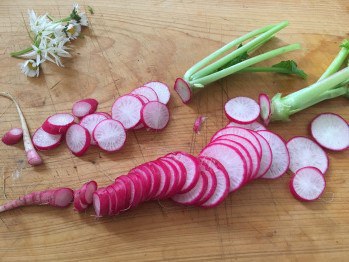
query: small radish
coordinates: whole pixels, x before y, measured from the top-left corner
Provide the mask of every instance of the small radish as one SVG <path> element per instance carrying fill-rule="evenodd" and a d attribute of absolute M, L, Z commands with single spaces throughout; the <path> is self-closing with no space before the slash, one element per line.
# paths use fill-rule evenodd
<path fill-rule="evenodd" d="M 96 113 L 85 116 L 81 121 L 79 124 L 88 130 L 91 137 L 91 145 L 95 145 L 97 144 L 92 135 L 93 131 L 98 124 L 102 121 L 107 119 L 107 117 L 101 114 Z"/>
<path fill-rule="evenodd" d="M 248 124 L 240 124 L 235 122 L 231 122 L 226 125 L 226 127 L 231 127 L 236 126 L 234 127 L 239 127 L 255 131 L 264 130 L 266 130 L 266 127 L 258 122 L 256 121 L 253 122 Z"/>
<path fill-rule="evenodd" d="M 181 78 L 177 78 L 175 82 L 174 87 L 175 91 L 177 92 L 181 99 L 183 103 L 188 103 L 190 100 L 192 96 L 192 92 L 190 87 L 187 82 L 183 79 Z"/>
<path fill-rule="evenodd" d="M 201 129 L 201 124 L 202 126 L 203 122 L 208 118 L 204 116 L 200 116 L 195 120 L 194 124 L 193 129 L 194 132 L 198 134 Z"/>
<path fill-rule="evenodd" d="M 71 204 L 73 200 L 74 194 L 73 190 L 69 188 L 58 188 L 42 191 L 34 192 L 21 197 L 19 199 L 13 200 L 5 204 L 0 206 L 0 212 L 7 211 L 19 207 L 23 206 L 36 205 L 48 205 L 56 207 L 66 207 Z"/>
<path fill-rule="evenodd" d="M 137 88 L 131 92 L 131 94 L 144 96 L 146 98 L 150 101 L 159 101 L 157 94 L 152 88 L 146 86 L 142 86 L 142 87 Z"/>
<path fill-rule="evenodd" d="M 20 128 L 13 128 L 11 129 L 5 133 L 5 134 L 2 138 L 2 142 L 7 145 L 13 145 L 18 143 L 23 137 L 23 130 Z"/>
<path fill-rule="evenodd" d="M 93 133 L 93 137 L 99 147 L 104 150 L 108 152 L 114 152 L 118 150 L 124 145 L 126 138 L 126 134 L 125 130 L 123 126 L 119 121 L 112 119 L 107 119 L 102 121 L 94 128 Z"/>
<path fill-rule="evenodd" d="M 96 110 L 98 105 L 98 101 L 94 99 L 90 98 L 86 98 L 88 99 L 85 99 L 75 102 L 72 109 L 72 114 L 77 117 L 80 118 L 84 117 L 87 115 L 94 113 Z"/>
<path fill-rule="evenodd" d="M 43 123 L 42 128 L 42 129 L 48 133 L 55 135 L 62 134 L 64 134 L 70 125 L 74 122 L 74 118 L 75 117 L 70 114 L 66 113 L 57 113 L 47 118 L 45 122 Z"/>
<path fill-rule="evenodd" d="M 170 92 L 168 86 L 161 82 L 154 81 L 144 84 L 144 86 L 149 87 L 154 90 L 158 97 L 158 101 L 164 104 L 166 104 L 169 102 L 170 96 Z"/>
<path fill-rule="evenodd" d="M 263 93 L 259 95 L 260 117 L 261 115 L 262 120 L 263 120 L 265 125 L 268 125 L 270 121 L 271 115 L 271 102 L 269 98 L 266 94 Z"/>
<path fill-rule="evenodd" d="M 297 199 L 301 201 L 313 201 L 319 198 L 324 191 L 326 186 L 326 182 L 324 176 L 319 169 L 312 167 L 303 167 L 297 171 L 291 179 L 289 186 L 291 194 Z"/>
<path fill-rule="evenodd" d="M 50 150 L 55 148 L 59 146 L 62 140 L 62 136 L 61 134 L 53 135 L 44 131 L 42 127 L 38 128 L 40 129 L 37 129 L 33 135 L 33 136 L 32 140 L 35 147 L 39 150 Z"/>
<path fill-rule="evenodd" d="M 140 123 L 141 119 L 141 111 L 143 107 L 143 103 L 138 97 L 131 95 L 125 95 L 118 98 L 117 98 L 112 107 L 112 118 L 121 122 L 126 130 L 134 127 Z"/>
<path fill-rule="evenodd" d="M 247 97 L 237 97 L 232 99 L 231 99 L 226 103 L 224 108 L 226 116 L 232 121 L 242 124 L 246 124 L 254 122 L 258 117 L 260 113 L 260 108 L 256 102 L 252 99 Z"/>
<path fill-rule="evenodd" d="M 82 126 L 78 124 L 72 124 L 68 129 L 65 137 L 66 143 L 69 149 L 74 155 L 78 156 L 82 156 L 88 149 L 90 145 L 91 141 L 91 137 L 88 130 Z"/>
<path fill-rule="evenodd" d="M 154 130 L 160 130 L 165 128 L 169 121 L 169 111 L 166 105 L 160 102 L 155 101 L 151 101 L 145 105 L 141 111 L 142 121 L 145 125 L 146 126 Z"/>
<path fill-rule="evenodd" d="M 287 146 L 290 156 L 290 165 L 289 167 L 292 172 L 295 173 L 301 168 L 308 166 L 312 166 L 318 168 L 324 175 L 328 168 L 329 163 L 327 155 L 321 147 L 312 140 L 305 137 L 294 137 L 287 142 Z"/>
<path fill-rule="evenodd" d="M 312 120 L 311 125 L 311 134 L 314 139 L 323 147 L 332 150 L 336 151 L 340 151 L 345 150 L 349 148 L 349 126 L 347 122 L 340 116 L 336 114 L 330 113 L 321 114 Z"/>

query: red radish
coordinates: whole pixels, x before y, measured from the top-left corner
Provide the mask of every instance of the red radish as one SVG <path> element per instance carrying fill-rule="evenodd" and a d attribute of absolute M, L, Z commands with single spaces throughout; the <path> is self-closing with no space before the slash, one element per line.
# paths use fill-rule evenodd
<path fill-rule="evenodd" d="M 144 86 L 149 87 L 154 90 L 158 97 L 158 101 L 164 104 L 167 104 L 170 98 L 170 92 L 168 86 L 161 82 L 153 81 L 145 84 L 144 85 Z"/>
<path fill-rule="evenodd" d="M 199 158 L 200 168 L 201 175 L 207 177 L 207 187 L 202 197 L 196 202 L 195 201 L 195 205 L 200 206 L 204 203 L 209 199 L 211 198 L 215 191 L 217 186 L 217 179 L 212 168 Z"/>
<path fill-rule="evenodd" d="M 195 133 L 199 133 L 200 129 L 201 131 L 201 126 L 203 123 L 207 118 L 208 117 L 203 116 L 199 116 L 195 121 L 194 123 L 193 130 Z"/>
<path fill-rule="evenodd" d="M 93 132 L 93 137 L 96 142 L 100 148 L 108 152 L 114 152 L 120 149 L 124 144 L 126 140 L 126 134 L 125 130 L 123 126 L 119 121 L 112 119 L 107 119 L 102 121 L 95 127 L 95 128 Z"/>
<path fill-rule="evenodd" d="M 231 127 L 236 126 L 234 127 L 239 127 L 255 131 L 264 130 L 266 130 L 266 127 L 258 122 L 256 121 L 253 122 L 248 124 L 241 124 L 234 122 L 232 122 L 228 123 L 226 127 Z"/>
<path fill-rule="evenodd" d="M 298 171 L 301 168 L 308 166 L 312 166 L 318 168 L 324 175 L 328 168 L 328 156 L 320 146 L 313 141 L 305 137 L 300 137 L 295 137 L 291 139 L 287 142 L 287 148 L 289 152 L 290 156 L 290 164 L 289 169 L 294 173 Z"/>
<path fill-rule="evenodd" d="M 141 182 L 142 186 L 142 196 L 141 201 L 143 202 L 147 200 L 149 196 L 151 188 L 151 184 L 152 180 L 151 179 L 151 174 L 147 172 L 149 171 L 143 168 L 139 166 L 130 171 L 129 173 L 133 173 L 134 174 L 138 177 Z"/>
<path fill-rule="evenodd" d="M 192 96 L 192 92 L 190 87 L 189 86 L 189 85 L 185 80 L 181 78 L 177 78 L 175 82 L 174 87 L 175 91 L 177 92 L 181 99 L 183 103 L 188 103 L 190 100 Z"/>
<path fill-rule="evenodd" d="M 311 121 L 311 134 L 314 139 L 323 147 L 332 150 L 336 151 L 340 151 L 345 150 L 349 148 L 349 127 L 347 122 L 340 116 L 336 114 L 330 113 L 325 113 L 319 115 Z"/>
<path fill-rule="evenodd" d="M 126 175 L 118 176 L 116 180 L 122 181 L 123 185 L 124 184 L 126 191 L 125 202 L 125 206 L 124 210 L 126 210 L 130 209 L 132 204 L 135 193 L 135 190 L 134 185 L 131 179 Z"/>
<path fill-rule="evenodd" d="M 42 127 L 38 128 L 40 129 L 37 129 L 33 135 L 33 136 L 32 140 L 35 147 L 39 150 L 50 150 L 55 148 L 59 146 L 62 140 L 62 136 L 61 134 L 53 135 L 44 131 Z"/>
<path fill-rule="evenodd" d="M 106 117 L 107 119 L 111 119 L 112 118 L 110 114 L 106 112 L 96 112 L 96 114 L 100 114 Z"/>
<path fill-rule="evenodd" d="M 150 100 L 146 97 L 142 95 L 136 94 L 132 94 L 132 93 L 129 95 L 133 95 L 140 99 L 143 103 L 144 104 L 148 103 L 149 101 Z"/>
<path fill-rule="evenodd" d="M 272 152 L 269 144 L 265 138 L 258 133 L 256 131 L 254 134 L 259 141 L 261 145 L 262 149 L 262 154 L 260 160 L 260 166 L 255 178 L 259 178 L 261 177 L 269 170 L 272 163 Z"/>
<path fill-rule="evenodd" d="M 293 196 L 297 199 L 301 201 L 313 201 L 317 199 L 321 196 L 324 191 L 326 186 L 326 182 L 324 176 L 319 169 L 312 167 L 305 167 L 298 170 L 291 179 L 289 184 L 290 190 Z"/>
<path fill-rule="evenodd" d="M 153 161 L 154 166 L 158 169 L 160 176 L 160 184 L 157 192 L 154 197 L 156 199 L 164 199 L 168 190 L 170 186 L 171 179 L 171 175 L 169 170 L 167 166 L 160 161 L 156 160 L 157 161 Z"/>
<path fill-rule="evenodd" d="M 74 193 L 74 199 L 73 203 L 74 209 L 75 210 L 79 212 L 81 212 L 85 211 L 88 207 L 88 205 L 87 204 L 83 204 L 81 201 L 80 196 L 80 190 L 76 190 Z"/>
<path fill-rule="evenodd" d="M 269 169 L 262 177 L 263 178 L 271 179 L 275 179 L 282 176 L 286 172 L 289 167 L 290 163 L 290 158 L 289 153 L 284 140 L 279 136 L 277 134 L 273 133 L 270 131 L 265 130 L 263 131 L 258 131 L 258 132 L 268 143 L 271 149 L 272 153 L 272 161 L 271 165 Z"/>
<path fill-rule="evenodd" d="M 82 186 L 80 190 L 80 199 L 83 204 L 88 205 L 92 204 L 93 200 L 93 194 L 97 189 L 97 183 L 94 181 L 89 181 Z"/>
<path fill-rule="evenodd" d="M 97 145 L 96 141 L 93 138 L 93 131 L 98 124 L 102 121 L 107 119 L 107 117 L 101 114 L 96 113 L 85 116 L 82 120 L 81 119 L 80 125 L 87 129 L 89 132 L 91 139 L 91 145 Z"/>
<path fill-rule="evenodd" d="M 120 181 L 115 181 L 115 183 L 113 184 L 108 188 L 111 199 L 112 200 L 110 201 L 115 203 L 114 207 L 115 205 L 114 209 L 112 208 L 109 209 L 109 215 L 113 215 L 118 214 L 126 208 L 126 204 L 128 204 L 128 200 L 126 198 L 126 188 L 124 183 Z M 113 200 L 114 196 L 116 199 Z M 113 189 L 113 191 L 110 190 Z"/>
<path fill-rule="evenodd" d="M 271 102 L 269 98 L 266 94 L 263 93 L 259 95 L 260 117 L 261 115 L 262 120 L 263 120 L 265 125 L 268 125 L 270 121 L 271 115 Z"/>
<path fill-rule="evenodd" d="M 131 95 L 125 95 L 118 98 L 117 98 L 112 107 L 112 118 L 121 122 L 126 130 L 135 127 L 141 120 L 141 111 L 143 107 L 143 103 L 138 97 Z"/>
<path fill-rule="evenodd" d="M 177 170 L 173 163 L 165 159 L 160 158 L 160 159 L 157 160 L 160 161 L 166 166 L 169 171 L 170 177 L 170 181 L 168 189 L 165 195 L 166 198 L 171 197 L 176 194 L 178 193 L 179 189 L 178 185 L 180 181 L 180 176 L 177 172 Z"/>
<path fill-rule="evenodd" d="M 11 129 L 5 133 L 5 134 L 2 138 L 2 142 L 7 145 L 13 145 L 18 143 L 23 137 L 23 130 L 20 128 L 13 128 Z"/>
<path fill-rule="evenodd" d="M 110 205 L 109 202 L 109 196 L 107 191 L 105 188 L 101 188 L 94 192 L 93 197 L 93 204 L 96 216 L 99 217 L 105 216 L 108 215 Z"/>
<path fill-rule="evenodd" d="M 226 116 L 232 121 L 242 124 L 246 124 L 254 122 L 258 117 L 260 113 L 260 108 L 256 102 L 252 99 L 247 97 L 237 97 L 232 99 L 231 99 L 226 103 L 224 108 Z"/>
<path fill-rule="evenodd" d="M 178 180 L 177 188 L 178 192 L 181 191 L 186 182 L 186 170 L 183 164 L 179 161 L 174 158 L 166 157 L 162 157 L 161 159 L 171 162 L 175 168 L 177 173 L 179 177 L 179 182 Z"/>
<path fill-rule="evenodd" d="M 85 117 L 87 115 L 94 113 L 96 110 L 98 105 L 98 101 L 92 98 L 88 98 L 76 102 L 73 104 L 72 113 L 75 116 L 79 118 Z"/>
<path fill-rule="evenodd" d="M 0 212 L 7 211 L 19 207 L 23 206 L 36 205 L 48 205 L 56 207 L 66 207 L 71 204 L 73 200 L 74 194 L 73 190 L 69 188 L 57 188 L 43 191 L 33 192 L 24 196 L 20 197 L 19 199 L 13 200 L 5 204 L 0 206 Z"/>
<path fill-rule="evenodd" d="M 137 88 L 131 92 L 131 94 L 144 96 L 145 97 L 150 101 L 159 101 L 158 97 L 155 91 L 151 88 L 146 86 L 142 86 L 142 87 Z"/>
<path fill-rule="evenodd" d="M 146 104 L 141 111 L 142 121 L 146 126 L 154 130 L 160 130 L 165 128 L 169 121 L 169 111 L 166 105 L 160 102 L 154 101 L 153 101 Z"/>
<path fill-rule="evenodd" d="M 133 173 L 129 173 L 127 176 L 129 177 L 132 182 L 134 187 L 134 194 L 132 198 L 131 207 L 129 208 L 134 208 L 138 206 L 141 202 L 143 197 L 143 192 L 142 183 L 140 179 L 137 175 Z M 127 203 L 125 201 L 125 208 L 127 204 Z"/>
<path fill-rule="evenodd" d="M 91 137 L 88 130 L 82 126 L 78 124 L 72 124 L 68 129 L 65 137 L 66 143 L 69 149 L 74 155 L 78 156 L 82 156 L 88 149 L 90 145 L 91 141 Z"/>
<path fill-rule="evenodd" d="M 57 113 L 47 118 L 45 122 L 43 123 L 42 128 L 42 129 L 48 133 L 55 135 L 60 134 L 64 134 L 67 130 L 70 125 L 74 122 L 74 118 L 75 117 L 70 114 L 66 113 Z"/>
<path fill-rule="evenodd" d="M 0 92 L 0 95 L 9 99 L 15 104 L 19 118 L 20 118 L 21 127 L 23 131 L 23 138 L 24 146 L 28 162 L 30 165 L 34 166 L 42 164 L 42 160 L 41 158 L 35 149 L 33 145 L 32 141 L 25 118 L 19 105 L 15 98 L 10 94 L 5 92 Z"/>

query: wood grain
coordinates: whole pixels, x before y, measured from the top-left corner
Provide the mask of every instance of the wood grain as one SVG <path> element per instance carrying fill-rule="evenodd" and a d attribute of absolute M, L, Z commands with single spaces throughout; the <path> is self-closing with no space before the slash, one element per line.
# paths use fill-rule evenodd
<path fill-rule="evenodd" d="M 27 9 L 32 8 L 39 13 L 48 12 L 58 18 L 70 13 L 71 1 L 38 1 L 1 0 L 0 5 L 0 90 L 10 92 L 17 97 L 24 111 L 32 132 L 52 113 L 70 111 L 73 102 L 84 97 L 94 97 L 100 101 L 100 110 L 108 112 L 115 98 L 150 80 L 161 80 L 172 86 L 175 78 L 181 75 L 196 61 L 232 39 L 257 27 L 287 19 L 292 23 L 262 50 L 267 50 L 284 44 L 298 42 L 303 45 L 303 50 L 283 56 L 294 59 L 310 75 L 306 81 L 287 76 L 268 74 L 242 74 L 227 78 L 208 87 L 195 97 L 189 105 L 183 105 L 173 91 L 170 103 L 171 121 L 165 130 L 157 133 L 142 131 L 129 133 L 126 145 L 119 153 L 105 154 L 92 147 L 83 158 L 72 157 L 64 144 L 54 151 L 41 153 L 46 164 L 35 168 L 28 166 L 21 146 L 10 147 L 0 144 L 0 202 L 13 199 L 29 191 L 58 186 L 77 187 L 89 179 L 95 179 L 102 186 L 136 165 L 175 150 L 183 150 L 197 154 L 215 131 L 227 123 L 221 106 L 230 98 L 240 95 L 256 98 L 261 91 L 272 95 L 277 92 L 289 93 L 314 82 L 321 74 L 338 51 L 338 44 L 348 35 L 349 5 L 347 0 L 323 1 L 242 1 L 116 1 L 112 0 L 78 1 L 82 6 L 91 5 L 96 13 L 90 17 L 91 27 L 83 32 L 85 37 L 74 42 L 74 58 L 65 60 L 64 69 L 45 63 L 40 78 L 28 79 L 18 69 L 18 60 L 9 57 L 9 52 L 26 47 L 29 42 L 25 29 L 27 22 Z M 46 207 L 29 207 L 0 214 L 0 256 L 2 261 L 106 260 L 119 261 L 215 261 L 219 260 L 236 261 L 346 261 L 349 253 L 349 186 L 347 181 L 349 164 L 349 151 L 342 153 L 329 153 L 330 168 L 326 175 L 327 187 L 325 194 L 318 202 L 304 204 L 294 200 L 287 189 L 290 173 L 275 181 L 257 181 L 231 195 L 219 207 L 208 210 L 181 207 L 169 201 L 147 203 L 135 210 L 116 217 L 95 220 L 92 210 L 80 215 L 70 208 L 62 210 Z M 293 117 L 291 123 L 275 123 L 269 127 L 287 139 L 297 135 L 308 135 L 307 124 L 318 113 L 327 111 L 340 113 L 348 122 L 348 100 L 336 99 L 315 106 Z M 0 100 L 0 133 L 19 125 L 14 105 L 5 99 Z M 192 135 L 192 125 L 198 115 L 209 116 L 200 135 Z"/>

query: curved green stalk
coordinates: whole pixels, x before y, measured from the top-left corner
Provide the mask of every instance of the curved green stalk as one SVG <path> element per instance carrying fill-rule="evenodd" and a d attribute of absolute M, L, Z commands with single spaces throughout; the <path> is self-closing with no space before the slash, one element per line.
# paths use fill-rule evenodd
<path fill-rule="evenodd" d="M 33 50 L 33 48 L 31 47 L 29 47 L 25 49 L 19 51 L 13 52 L 10 53 L 10 56 L 14 57 L 18 57 L 29 52 Z"/>

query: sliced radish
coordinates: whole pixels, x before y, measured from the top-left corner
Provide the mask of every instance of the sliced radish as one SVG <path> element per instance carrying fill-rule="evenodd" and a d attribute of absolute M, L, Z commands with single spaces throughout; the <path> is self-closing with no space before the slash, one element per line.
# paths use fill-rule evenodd
<path fill-rule="evenodd" d="M 178 185 L 180 179 L 180 175 L 179 175 L 175 166 L 170 161 L 161 158 L 157 160 L 160 161 L 168 168 L 170 176 L 170 180 L 169 187 L 166 193 L 165 194 L 164 198 L 168 198 L 171 197 L 179 192 Z"/>
<path fill-rule="evenodd" d="M 304 167 L 310 166 L 318 168 L 324 175 L 328 168 L 328 156 L 320 146 L 310 139 L 303 137 L 295 137 L 287 142 L 287 148 L 289 152 L 290 156 L 290 164 L 289 169 L 294 173 L 300 169 Z"/>
<path fill-rule="evenodd" d="M 181 78 L 177 78 L 175 82 L 174 87 L 175 91 L 177 92 L 181 99 L 183 103 L 188 103 L 190 100 L 192 96 L 192 92 L 190 87 L 188 83 L 183 79 Z"/>
<path fill-rule="evenodd" d="M 2 138 L 2 142 L 7 145 L 13 145 L 18 143 L 23 137 L 23 130 L 20 128 L 13 128 L 11 129 L 5 133 L 5 134 Z"/>
<path fill-rule="evenodd" d="M 160 161 L 157 160 L 152 162 L 159 171 L 160 177 L 160 185 L 158 190 L 155 196 L 153 197 L 156 199 L 164 199 L 168 190 L 170 186 L 171 179 L 171 175 L 169 170 L 167 166 L 163 163 Z"/>
<path fill-rule="evenodd" d="M 96 110 L 98 105 L 98 101 L 94 99 L 90 98 L 86 99 L 84 99 L 76 102 L 73 104 L 72 113 L 75 116 L 79 118 L 81 118 L 87 115 L 94 113 Z"/>
<path fill-rule="evenodd" d="M 232 121 L 242 124 L 247 124 L 252 122 L 256 120 L 258 117 L 260 113 L 260 108 L 256 102 L 252 99 L 247 97 L 238 97 L 231 99 L 226 103 L 224 108 L 226 116 Z"/>
<path fill-rule="evenodd" d="M 128 200 L 126 198 L 126 188 L 124 183 L 118 180 L 112 184 L 112 186 L 113 190 L 114 188 L 117 205 L 114 214 L 118 214 L 126 209 L 126 205 L 128 204 Z"/>
<path fill-rule="evenodd" d="M 112 118 L 110 114 L 106 112 L 96 112 L 96 114 L 100 114 L 106 117 L 107 119 L 111 119 Z"/>
<path fill-rule="evenodd" d="M 91 137 L 87 129 L 82 126 L 78 124 L 72 124 L 68 129 L 65 137 L 66 143 L 69 149 L 74 155 L 78 156 L 82 156 L 88 149 L 90 145 L 91 141 Z"/>
<path fill-rule="evenodd" d="M 228 123 L 226 127 L 231 127 L 236 126 L 234 127 L 239 127 L 255 131 L 264 130 L 266 130 L 266 127 L 258 122 L 256 121 L 253 122 L 248 124 L 241 124 L 234 122 L 232 122 Z"/>
<path fill-rule="evenodd" d="M 154 199 L 160 186 L 161 180 L 161 175 L 159 170 L 157 166 L 152 162 L 147 162 L 145 165 L 145 166 L 149 171 L 151 174 L 151 187 L 149 193 L 148 200 L 150 199 Z"/>
<path fill-rule="evenodd" d="M 258 132 L 268 143 L 271 149 L 272 153 L 272 161 L 271 165 L 269 169 L 262 177 L 262 178 L 271 179 L 275 179 L 282 176 L 286 172 L 289 167 L 290 163 L 290 158 L 288 150 L 284 141 L 281 137 L 274 133 L 270 131 L 265 130 L 263 131 L 258 131 Z"/>
<path fill-rule="evenodd" d="M 263 120 L 265 125 L 268 125 L 270 121 L 271 115 L 271 102 L 269 98 L 266 94 L 263 93 L 259 95 L 260 117 L 261 115 L 262 120 Z"/>
<path fill-rule="evenodd" d="M 73 202 L 74 210 L 79 211 L 77 212 L 82 212 L 86 210 L 88 207 L 88 205 L 87 204 L 83 204 L 80 199 L 80 190 L 76 190 L 74 193 L 74 198 Z"/>
<path fill-rule="evenodd" d="M 80 125 L 84 127 L 88 130 L 91 137 L 91 145 L 95 145 L 97 144 L 92 135 L 93 131 L 98 124 L 102 121 L 106 119 L 107 119 L 107 117 L 101 114 L 94 113 L 86 116 L 81 120 Z"/>
<path fill-rule="evenodd" d="M 93 137 L 96 142 L 100 148 L 108 152 L 114 152 L 120 149 L 124 144 L 126 140 L 126 134 L 125 130 L 123 126 L 119 121 L 112 119 L 107 119 L 102 121 L 97 125 L 93 131 Z"/>
<path fill-rule="evenodd" d="M 42 127 L 40 127 L 40 128 L 36 130 L 34 134 L 33 133 L 32 141 L 35 147 L 39 150 L 48 150 L 53 149 L 59 146 L 62 140 L 62 135 L 58 134 L 59 135 L 53 135 L 44 131 Z"/>
<path fill-rule="evenodd" d="M 130 171 L 130 173 L 134 173 L 140 180 L 142 184 L 142 197 L 141 201 L 143 202 L 147 200 L 149 196 L 151 187 L 151 181 L 152 183 L 150 176 L 152 175 L 145 171 L 140 167 L 136 167 Z"/>
<path fill-rule="evenodd" d="M 93 200 L 93 194 L 97 189 L 97 183 L 94 181 L 89 181 L 82 186 L 80 190 L 80 199 L 82 204 L 88 205 L 92 204 Z"/>
<path fill-rule="evenodd" d="M 126 175 L 124 175 L 117 177 L 118 178 L 114 181 L 120 181 L 124 184 L 126 191 L 125 202 L 125 206 L 124 210 L 126 210 L 130 209 L 132 204 L 135 193 L 135 190 L 134 185 L 131 179 Z"/>
<path fill-rule="evenodd" d="M 132 94 L 139 95 L 143 96 L 149 100 L 150 101 L 159 101 L 157 94 L 152 88 L 146 86 L 142 86 L 142 87 L 137 88 L 130 93 Z"/>
<path fill-rule="evenodd" d="M 121 122 L 126 130 L 135 127 L 141 120 L 141 110 L 143 107 L 143 103 L 138 97 L 131 95 L 126 95 L 119 97 L 114 103 L 112 107 L 112 118 Z"/>
<path fill-rule="evenodd" d="M 199 164 L 201 175 L 207 177 L 207 187 L 202 197 L 196 202 L 195 201 L 195 205 L 200 206 L 204 203 L 209 199 L 211 198 L 215 191 L 217 186 L 217 179 L 212 168 L 199 158 Z"/>
<path fill-rule="evenodd" d="M 260 160 L 260 166 L 258 171 L 254 178 L 259 178 L 261 177 L 269 170 L 272 163 L 272 152 L 269 144 L 265 138 L 258 133 L 256 131 L 254 134 L 259 141 L 261 145 L 262 149 L 262 154 Z"/>
<path fill-rule="evenodd" d="M 149 87 L 154 90 L 158 97 L 158 101 L 164 104 L 167 104 L 170 98 L 170 92 L 168 86 L 161 82 L 153 81 L 145 84 L 144 85 L 144 86 Z"/>
<path fill-rule="evenodd" d="M 349 148 L 349 126 L 347 122 L 340 116 L 336 114 L 330 113 L 325 113 L 319 115 L 312 120 L 311 125 L 311 134 L 314 139 L 323 147 L 332 150 L 336 151 L 340 151 L 345 150 Z"/>
<path fill-rule="evenodd" d="M 101 188 L 94 192 L 93 197 L 93 204 L 95 212 L 97 217 L 100 217 L 108 215 L 109 209 L 109 198 L 108 193 L 105 188 Z"/>
<path fill-rule="evenodd" d="M 179 179 L 177 186 L 177 193 L 179 193 L 182 189 L 186 182 L 186 170 L 183 164 L 179 161 L 174 158 L 167 157 L 163 157 L 160 159 L 163 159 L 172 163 L 176 170 L 177 175 L 178 173 Z"/>
<path fill-rule="evenodd" d="M 133 128 L 133 130 L 139 130 L 145 127 L 144 123 L 142 122 L 140 123 Z"/>
<path fill-rule="evenodd" d="M 116 195 L 116 191 L 114 189 L 114 184 L 107 186 L 105 189 L 107 192 L 109 203 L 109 207 L 108 214 L 109 216 L 117 214 L 117 210 L 119 206 L 120 205 L 119 200 Z"/>
<path fill-rule="evenodd" d="M 195 133 L 199 133 L 200 129 L 201 131 L 201 126 L 203 123 L 207 118 L 208 117 L 203 116 L 199 116 L 195 121 L 194 123 L 193 130 Z"/>
<path fill-rule="evenodd" d="M 56 135 L 59 134 L 64 134 L 70 125 L 74 122 L 74 118 L 75 117 L 70 114 L 66 113 L 59 113 L 51 116 L 46 119 L 42 126 L 42 129 L 48 133 Z"/>
<path fill-rule="evenodd" d="M 155 101 L 151 101 L 145 105 L 141 111 L 142 121 L 146 126 L 152 129 L 156 130 L 160 130 L 165 128 L 169 121 L 169 111 L 166 105 L 160 102 Z"/>
<path fill-rule="evenodd" d="M 301 201 L 313 201 L 317 199 L 321 196 L 324 191 L 326 186 L 326 182 L 324 176 L 319 169 L 312 167 L 305 167 L 298 170 L 291 179 L 289 184 L 290 190 L 293 196 L 297 199 Z"/>

